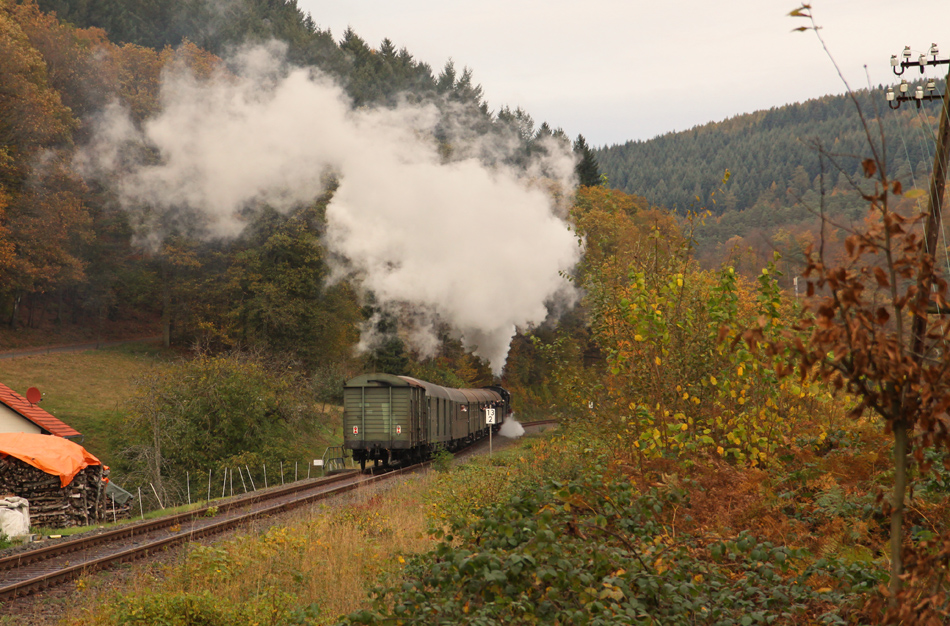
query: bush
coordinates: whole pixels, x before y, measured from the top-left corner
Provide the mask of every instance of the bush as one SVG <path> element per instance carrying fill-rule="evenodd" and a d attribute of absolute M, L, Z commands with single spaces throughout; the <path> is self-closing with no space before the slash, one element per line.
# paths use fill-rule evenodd
<path fill-rule="evenodd" d="M 446 449 L 440 449 L 433 457 L 432 466 L 434 470 L 441 473 L 445 473 L 451 470 L 453 459 L 454 461 L 454 455 Z"/>
<path fill-rule="evenodd" d="M 671 626 L 700 624 L 845 623 L 841 616 L 881 581 L 882 573 L 866 564 L 823 559 L 810 564 L 806 552 L 764 542 L 745 532 L 731 539 L 708 541 L 683 533 L 669 534 L 674 512 L 688 510 L 686 491 L 669 485 L 640 495 L 626 478 L 609 479 L 596 471 L 588 471 L 574 480 L 525 489 L 504 502 L 454 521 L 435 551 L 410 559 L 405 581 L 398 586 L 378 590 L 372 609 L 350 614 L 343 624 L 440 623 L 465 624 L 632 624 L 655 623 Z"/>
<path fill-rule="evenodd" d="M 203 355 L 156 370 L 138 381 L 128 418 L 120 425 L 127 461 L 125 468 L 133 481 L 152 482 L 164 500 L 184 499 L 186 473 L 206 475 L 210 468 L 217 470 L 228 459 L 246 464 L 255 459 L 265 459 L 274 463 L 314 457 L 312 451 L 329 442 L 331 426 L 321 423 L 320 403 L 302 375 L 291 366 L 246 354 L 228 354 L 215 356 Z"/>

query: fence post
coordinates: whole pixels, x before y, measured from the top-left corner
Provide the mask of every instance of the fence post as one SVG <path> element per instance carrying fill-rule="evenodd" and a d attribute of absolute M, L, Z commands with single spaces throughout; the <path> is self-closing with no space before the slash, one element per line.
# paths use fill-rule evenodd
<path fill-rule="evenodd" d="M 165 508 L 162 502 L 162 501 L 154 487 L 154 485 L 150 482 L 149 484 L 152 489 L 161 508 L 164 510 Z"/>
<path fill-rule="evenodd" d="M 262 463 L 263 467 L 264 479 L 264 485 L 265 489 L 268 487 L 267 483 L 266 464 L 267 463 Z"/>
<path fill-rule="evenodd" d="M 243 472 L 240 468 L 240 466 L 238 467 L 239 471 L 239 477 L 240 475 L 242 485 L 244 489 L 244 492 L 247 493 L 246 483 L 245 482 L 243 476 Z"/>
<path fill-rule="evenodd" d="M 280 467 L 281 485 L 285 484 L 284 483 L 284 475 L 283 464 L 281 460 L 280 462 Z"/>
<path fill-rule="evenodd" d="M 251 482 L 253 491 L 256 491 L 256 487 L 254 483 L 253 478 L 249 469 L 249 467 L 246 463 L 246 468 L 248 472 L 250 482 Z"/>

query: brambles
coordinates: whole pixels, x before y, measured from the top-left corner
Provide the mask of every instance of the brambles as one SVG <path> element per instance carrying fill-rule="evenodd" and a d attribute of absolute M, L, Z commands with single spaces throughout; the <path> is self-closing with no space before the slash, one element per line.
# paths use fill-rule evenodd
<path fill-rule="evenodd" d="M 432 623 L 481 624 L 576 623 L 581 624 L 661 623 L 666 625 L 790 623 L 810 615 L 825 623 L 846 623 L 842 617 L 864 592 L 880 582 L 880 572 L 861 563 L 848 564 L 830 557 L 809 564 L 805 551 L 774 545 L 743 532 L 732 538 L 711 541 L 688 533 L 671 531 L 676 512 L 689 511 L 688 492 L 681 487 L 652 488 L 642 494 L 627 480 L 592 470 L 564 483 L 553 481 L 521 491 L 504 502 L 484 508 L 473 518 L 456 518 L 444 540 L 433 552 L 409 560 L 403 584 L 380 589 L 372 609 L 350 614 L 344 624 Z"/>

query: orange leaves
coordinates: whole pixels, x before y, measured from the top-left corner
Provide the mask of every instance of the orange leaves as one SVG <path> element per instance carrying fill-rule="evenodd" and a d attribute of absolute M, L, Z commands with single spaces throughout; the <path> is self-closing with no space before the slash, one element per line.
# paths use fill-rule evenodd
<path fill-rule="evenodd" d="M 882 288 L 886 288 L 890 286 L 890 282 L 888 278 L 887 274 L 883 268 L 879 266 L 872 267 L 872 269 L 874 276 L 878 286 Z"/>
<path fill-rule="evenodd" d="M 22 28 L 5 12 L 0 12 L 0 85 L 4 86 L 0 100 L 0 146 L 14 146 L 17 152 L 29 153 L 39 148 L 66 140 L 75 122 L 69 110 L 62 104 L 59 94 L 49 86 L 46 65 L 41 55 L 30 43 Z"/>
<path fill-rule="evenodd" d="M 4 276 L 7 271 L 12 267 L 14 260 L 14 247 L 13 243 L 9 238 L 9 231 L 5 227 L 5 211 L 8 199 L 0 187 L 0 277 Z"/>

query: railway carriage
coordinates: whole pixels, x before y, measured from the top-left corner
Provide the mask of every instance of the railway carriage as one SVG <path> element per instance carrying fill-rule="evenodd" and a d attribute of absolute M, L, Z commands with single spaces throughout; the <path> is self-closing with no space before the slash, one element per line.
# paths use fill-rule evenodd
<path fill-rule="evenodd" d="M 447 388 L 409 377 L 378 373 L 359 375 L 344 384 L 344 448 L 353 450 L 353 457 L 364 469 L 369 460 L 375 465 L 405 464 L 422 461 L 439 449 L 455 450 L 489 435 L 485 409 L 496 409 L 496 432 L 504 418 L 511 413 L 509 392 L 501 387 L 462 389 Z"/>

